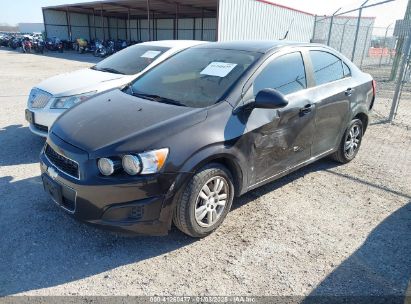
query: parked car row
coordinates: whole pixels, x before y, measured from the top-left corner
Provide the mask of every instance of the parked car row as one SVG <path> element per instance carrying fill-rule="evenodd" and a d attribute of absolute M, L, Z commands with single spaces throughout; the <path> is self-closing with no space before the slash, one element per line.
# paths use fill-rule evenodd
<path fill-rule="evenodd" d="M 342 163 L 350 162 L 358 153 L 375 97 L 375 83 L 370 75 L 362 72 L 344 56 L 327 46 L 280 41 L 238 42 L 158 41 L 131 46 L 113 55 L 90 68 L 45 80 L 33 89 L 29 97 L 26 117 L 33 133 L 48 137 L 39 157 L 44 189 L 59 206 L 79 220 L 120 232 L 159 235 L 167 234 L 173 222 L 182 232 L 194 237 L 205 237 L 220 226 L 230 209 L 234 198 L 328 155 Z"/>

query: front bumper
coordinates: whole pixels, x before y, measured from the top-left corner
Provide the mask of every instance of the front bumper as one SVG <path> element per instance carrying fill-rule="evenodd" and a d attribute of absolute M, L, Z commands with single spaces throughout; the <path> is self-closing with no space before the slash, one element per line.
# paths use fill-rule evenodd
<path fill-rule="evenodd" d="M 52 180 L 61 187 L 63 200 L 57 203 L 66 211 L 74 217 L 79 220 L 118 232 L 126 233 L 156 235 L 166 235 L 171 226 L 174 194 L 173 187 L 178 174 L 159 174 L 141 177 L 122 176 L 118 177 L 104 177 L 99 175 L 94 160 L 90 160 L 85 152 L 63 141 L 51 132 L 47 142 L 55 151 L 69 158 L 78 161 L 80 168 L 80 178 L 77 179 L 59 170 L 49 159 L 42 150 L 40 157 L 40 164 L 42 176 Z M 50 174 L 51 170 L 55 174 Z"/>
<path fill-rule="evenodd" d="M 29 127 L 31 132 L 35 134 L 43 137 L 47 137 L 48 133 L 52 124 L 56 121 L 58 117 L 66 111 L 66 109 L 50 109 L 48 104 L 45 108 L 38 109 L 29 107 L 28 110 L 33 113 L 33 117 L 34 121 L 29 121 Z M 26 118 L 27 120 L 27 115 Z"/>

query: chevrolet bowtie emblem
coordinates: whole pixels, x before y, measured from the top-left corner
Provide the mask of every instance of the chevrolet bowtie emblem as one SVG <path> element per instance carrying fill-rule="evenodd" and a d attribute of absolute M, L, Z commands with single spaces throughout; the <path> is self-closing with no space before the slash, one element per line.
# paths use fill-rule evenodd
<path fill-rule="evenodd" d="M 49 168 L 48 166 L 47 171 L 49 175 L 52 179 L 56 179 L 58 175 L 58 173 L 54 168 L 50 167 Z"/>

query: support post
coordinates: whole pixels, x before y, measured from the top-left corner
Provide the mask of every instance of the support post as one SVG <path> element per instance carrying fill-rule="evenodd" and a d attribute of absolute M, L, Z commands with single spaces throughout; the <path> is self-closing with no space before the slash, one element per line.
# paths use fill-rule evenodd
<path fill-rule="evenodd" d="M 87 40 L 91 41 L 91 36 L 92 38 L 91 33 L 90 20 L 90 16 L 91 15 L 87 14 L 87 19 L 88 27 L 89 39 Z"/>
<path fill-rule="evenodd" d="M 371 25 L 369 25 L 367 29 L 366 37 L 363 50 L 362 55 L 361 61 L 360 68 L 362 68 L 364 58 L 366 49 L 367 49 L 367 45 L 369 32 Z"/>
<path fill-rule="evenodd" d="M 312 35 L 311 43 L 313 43 L 315 39 L 315 36 L 317 24 L 317 15 L 314 16 L 315 20 L 314 18 L 314 23 Z"/>
<path fill-rule="evenodd" d="M 357 22 L 356 31 L 355 35 L 353 48 L 352 53 L 351 61 L 354 62 L 356 47 L 357 42 L 359 33 L 361 20 L 363 6 L 370 0 L 366 0 L 360 7 L 359 10 L 359 14 Z"/>
<path fill-rule="evenodd" d="M 191 39 L 196 40 L 196 36 L 195 38 L 196 34 L 196 18 L 193 18 L 193 38 Z"/>
<path fill-rule="evenodd" d="M 45 12 L 43 8 L 42 9 L 42 14 L 43 18 L 44 30 L 43 39 L 45 40 L 47 37 L 47 25 L 45 16 Z"/>
<path fill-rule="evenodd" d="M 104 25 L 103 10 L 103 6 L 101 3 L 101 15 L 100 13 L 101 17 L 101 26 L 103 34 L 103 41 L 105 41 L 105 32 Z"/>
<path fill-rule="evenodd" d="M 333 13 L 331 17 L 329 29 L 328 35 L 327 46 L 330 46 L 330 43 L 332 31 L 333 23 L 335 14 L 337 14 L 341 9 L 341 7 Z"/>
<path fill-rule="evenodd" d="M 400 99 L 401 91 L 405 74 L 409 60 L 410 51 L 411 43 L 411 30 L 410 28 L 406 42 L 401 55 L 402 56 L 400 74 L 399 72 L 396 88 L 394 95 L 392 104 L 389 117 L 389 121 L 392 123 L 396 115 Z"/>
<path fill-rule="evenodd" d="M 142 31 L 140 30 L 142 30 L 141 26 L 142 27 L 141 23 L 141 19 L 138 19 L 138 39 L 141 43 L 142 39 Z"/>
<path fill-rule="evenodd" d="M 215 37 L 215 41 L 218 41 L 219 35 L 218 36 L 219 26 L 219 14 L 220 0 L 217 0 L 217 5 L 216 20 L 216 28 Z"/>
<path fill-rule="evenodd" d="M 175 5 L 175 40 L 178 40 L 179 38 L 179 19 L 178 21 L 179 15 L 179 6 L 177 2 Z"/>
<path fill-rule="evenodd" d="M 155 17 L 155 13 L 153 10 L 152 15 L 153 31 L 153 40 L 156 41 L 157 39 L 157 23 Z"/>
<path fill-rule="evenodd" d="M 72 33 L 71 24 L 69 12 L 69 8 L 67 6 L 66 11 L 66 17 L 68 32 L 69 40 L 72 41 Z"/>
<path fill-rule="evenodd" d="M 128 9 L 128 16 L 127 31 L 126 40 L 131 41 L 131 30 L 130 15 L 130 9 Z"/>
<path fill-rule="evenodd" d="M 201 41 L 205 40 L 204 39 L 204 8 L 202 9 L 201 24 Z"/>
<path fill-rule="evenodd" d="M 108 17 L 107 20 L 108 36 L 109 41 L 110 40 L 112 39 L 111 35 L 110 22 L 110 17 Z"/>
<path fill-rule="evenodd" d="M 93 20 L 94 32 L 94 36 L 95 40 L 97 40 L 97 36 L 96 25 L 95 14 L 95 10 L 93 7 Z"/>
<path fill-rule="evenodd" d="M 151 33 L 150 18 L 150 0 L 147 0 L 147 13 L 148 29 L 148 37 L 149 39 L 147 40 L 151 41 L 152 40 L 151 37 Z"/>
<path fill-rule="evenodd" d="M 379 67 L 381 67 L 382 63 L 382 59 L 384 51 L 386 47 L 386 42 L 388 31 L 392 24 L 390 24 L 386 29 L 384 38 L 383 43 L 383 47 L 382 49 L 380 58 L 379 63 Z"/>
<path fill-rule="evenodd" d="M 351 20 L 349 19 L 344 23 L 343 28 L 343 30 L 341 39 L 340 43 L 339 52 L 342 52 L 342 47 L 344 40 L 345 32 L 347 23 Z"/>
<path fill-rule="evenodd" d="M 119 38 L 119 18 L 116 18 L 116 31 L 117 41 Z"/>

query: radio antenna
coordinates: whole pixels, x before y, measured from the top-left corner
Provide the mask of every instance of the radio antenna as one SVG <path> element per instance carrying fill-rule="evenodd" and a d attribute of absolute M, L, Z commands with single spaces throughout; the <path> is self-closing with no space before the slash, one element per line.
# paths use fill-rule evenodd
<path fill-rule="evenodd" d="M 291 28 L 293 24 L 294 20 L 294 18 L 293 18 L 289 25 L 289 26 L 283 38 L 279 40 L 284 40 L 286 39 Z"/>

